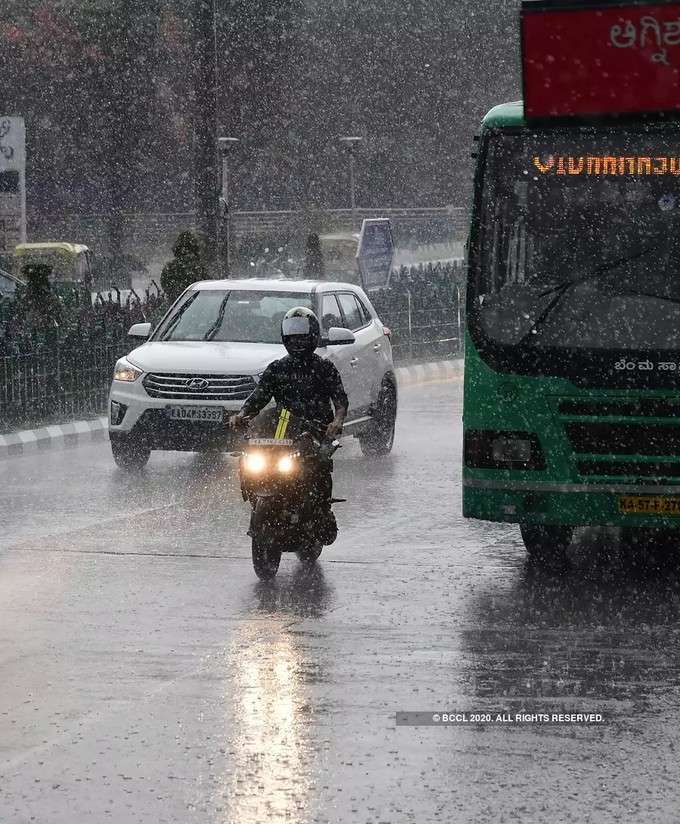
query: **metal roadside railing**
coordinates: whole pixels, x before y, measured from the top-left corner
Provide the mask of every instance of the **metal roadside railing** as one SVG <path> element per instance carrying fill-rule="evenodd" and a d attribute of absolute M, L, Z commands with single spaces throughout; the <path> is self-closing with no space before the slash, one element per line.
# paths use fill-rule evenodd
<path fill-rule="evenodd" d="M 0 432 L 31 423 L 49 424 L 100 414 L 105 408 L 111 377 L 112 365 L 128 348 L 123 342 L 98 335 L 75 341 L 64 342 L 44 340 L 31 353 L 17 353 L 0 357 Z"/>
<path fill-rule="evenodd" d="M 153 322 L 159 320 L 166 307 L 166 298 L 158 289 L 148 290 L 141 297 L 133 292 L 122 293 L 116 289 L 107 295 L 99 294 L 93 302 L 90 294 L 75 291 L 61 294 L 63 309 L 59 325 L 55 322 L 39 330 L 26 328 L 16 304 L 8 300 L 0 300 L 0 433 L 31 425 L 56 423 L 100 414 L 105 410 L 113 366 L 116 360 L 132 348 L 126 332 L 133 323 L 148 320 Z"/>
<path fill-rule="evenodd" d="M 464 331 L 464 268 L 462 260 L 449 263 L 403 268 L 393 275 L 389 289 L 379 291 L 371 295 L 371 299 L 382 320 L 392 331 L 392 345 L 395 361 L 418 360 L 435 357 L 444 359 L 454 357 L 462 352 Z"/>
<path fill-rule="evenodd" d="M 147 292 L 141 297 L 134 292 L 123 294 L 115 291 L 106 298 L 100 296 L 91 306 L 75 295 L 64 299 L 64 314 L 59 327 L 55 325 L 43 331 L 15 329 L 10 302 L 0 301 L 0 433 L 40 424 L 46 425 L 99 415 L 105 411 L 113 366 L 116 360 L 133 348 L 126 332 L 133 323 L 144 321 L 157 322 L 167 306 L 161 292 Z M 371 296 L 382 321 L 391 329 L 395 362 L 452 358 L 461 352 L 463 331 L 462 264 L 456 262 L 400 269 L 394 273 L 390 287 Z"/>

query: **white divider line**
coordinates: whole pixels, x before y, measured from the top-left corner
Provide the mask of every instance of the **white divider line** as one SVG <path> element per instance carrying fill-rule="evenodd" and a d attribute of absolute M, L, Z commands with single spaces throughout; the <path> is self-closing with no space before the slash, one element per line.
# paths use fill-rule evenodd
<path fill-rule="evenodd" d="M 106 416 L 90 420 L 72 422 L 59 425 L 50 425 L 38 429 L 22 431 L 0 435 L 0 459 L 19 455 L 40 450 L 69 446 L 75 446 L 103 435 L 108 427 L 108 420 Z"/>

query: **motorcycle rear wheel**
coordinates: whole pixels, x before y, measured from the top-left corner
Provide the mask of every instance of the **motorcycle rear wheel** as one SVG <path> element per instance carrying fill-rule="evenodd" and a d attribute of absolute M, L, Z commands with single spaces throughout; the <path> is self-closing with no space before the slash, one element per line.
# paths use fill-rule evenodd
<path fill-rule="evenodd" d="M 272 541 L 264 538 L 260 535 L 254 535 L 252 538 L 252 561 L 254 570 L 257 576 L 262 580 L 271 580 L 277 573 L 281 558 L 281 550 L 274 546 Z"/>
<path fill-rule="evenodd" d="M 306 564 L 314 564 L 321 554 L 323 547 L 319 542 L 296 552 L 296 554 L 300 562 Z"/>

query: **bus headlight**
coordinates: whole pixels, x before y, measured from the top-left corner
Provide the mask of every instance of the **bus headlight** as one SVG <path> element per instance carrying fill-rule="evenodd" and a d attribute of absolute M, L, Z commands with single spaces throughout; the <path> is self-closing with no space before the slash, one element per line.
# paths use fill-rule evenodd
<path fill-rule="evenodd" d="M 465 464 L 468 468 L 485 469 L 506 469 L 545 470 L 545 457 L 538 438 L 534 433 L 485 430 L 468 430 L 465 434 L 464 446 Z"/>
<path fill-rule="evenodd" d="M 532 452 L 532 442 L 525 438 L 516 438 L 500 437 L 493 440 L 491 446 L 492 454 L 494 461 L 508 463 L 522 463 L 526 464 L 530 461 Z"/>
<path fill-rule="evenodd" d="M 261 474 L 266 468 L 266 461 L 264 455 L 258 452 L 253 452 L 246 455 L 244 461 L 244 469 L 251 474 Z"/>
<path fill-rule="evenodd" d="M 295 467 L 295 462 L 292 456 L 288 455 L 285 455 L 278 460 L 277 467 L 278 471 L 284 474 L 289 474 L 294 471 Z"/>

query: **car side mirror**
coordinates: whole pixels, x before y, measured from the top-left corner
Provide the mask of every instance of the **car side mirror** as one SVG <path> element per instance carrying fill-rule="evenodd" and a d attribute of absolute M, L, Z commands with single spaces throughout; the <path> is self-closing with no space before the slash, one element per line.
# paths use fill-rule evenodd
<path fill-rule="evenodd" d="M 137 338 L 148 339 L 151 333 L 151 323 L 147 322 L 142 323 L 138 323 L 131 326 L 128 332 L 129 337 Z"/>
<path fill-rule="evenodd" d="M 355 343 L 355 336 L 353 332 L 347 329 L 338 327 L 331 327 L 327 331 L 325 336 L 321 343 L 322 346 L 345 345 L 349 345 Z"/>

